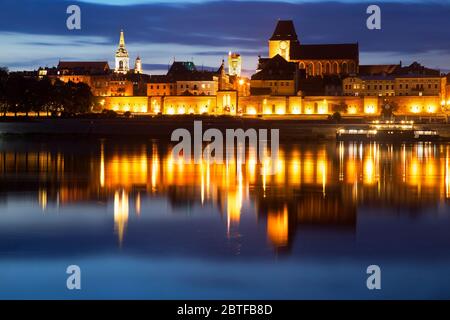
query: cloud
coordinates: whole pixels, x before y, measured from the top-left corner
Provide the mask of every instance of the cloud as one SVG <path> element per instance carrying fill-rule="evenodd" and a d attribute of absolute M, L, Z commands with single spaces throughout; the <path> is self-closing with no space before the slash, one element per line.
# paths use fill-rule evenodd
<path fill-rule="evenodd" d="M 8 44 L 12 47 L 0 51 L 0 62 L 18 66 L 31 65 L 30 61 L 47 63 L 53 54 L 53 62 L 66 55 L 78 59 L 107 59 L 111 61 L 118 41 L 118 33 L 121 28 L 125 29 L 127 46 L 132 56 L 140 54 L 146 64 L 166 64 L 174 56 L 178 59 L 194 59 L 196 63 L 214 66 L 219 64 L 228 51 L 242 52 L 245 69 L 255 70 L 257 54 L 267 55 L 267 41 L 273 31 L 277 19 L 294 19 L 301 43 L 324 43 L 359 42 L 362 63 L 390 62 L 396 63 L 401 59 L 405 61 L 410 60 L 428 61 L 431 66 L 449 68 L 450 42 L 448 38 L 450 7 L 449 2 L 433 2 L 415 1 L 382 3 L 382 31 L 371 31 L 366 28 L 366 1 L 317 2 L 295 1 L 290 2 L 272 1 L 173 1 L 162 3 L 155 1 L 134 1 L 131 6 L 122 1 L 89 1 L 85 2 L 44 0 L 3 0 L 0 15 L 0 39 L 4 47 Z M 66 6 L 75 3 L 79 4 L 82 10 L 82 31 L 70 31 L 65 28 Z M 10 37 L 11 32 L 15 34 L 15 39 Z"/>

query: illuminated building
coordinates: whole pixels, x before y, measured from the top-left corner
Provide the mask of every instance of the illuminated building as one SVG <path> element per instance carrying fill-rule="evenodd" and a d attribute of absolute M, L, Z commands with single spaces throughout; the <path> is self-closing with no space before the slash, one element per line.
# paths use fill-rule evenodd
<path fill-rule="evenodd" d="M 241 77 L 242 63 L 242 59 L 240 55 L 241 54 L 229 52 L 228 59 L 228 73 L 230 76 L 234 76 Z"/>
<path fill-rule="evenodd" d="M 108 96 L 133 96 L 133 82 L 123 77 L 111 77 L 109 82 L 108 89 Z"/>
<path fill-rule="evenodd" d="M 251 94 L 256 95 L 261 94 L 291 96 L 297 94 L 298 78 L 298 68 L 296 63 L 286 61 L 281 55 L 278 54 L 273 57 L 262 61 L 260 59 L 259 71 L 251 77 Z"/>
<path fill-rule="evenodd" d="M 298 64 L 300 69 L 304 69 L 308 76 L 339 75 L 357 73 L 359 64 L 359 49 L 357 43 L 353 44 L 300 44 L 294 25 L 293 21 L 289 20 L 279 20 L 272 36 L 269 40 L 269 59 L 279 55 L 289 62 L 294 62 Z"/>
<path fill-rule="evenodd" d="M 152 75 L 149 80 L 149 83 L 147 83 L 147 96 L 151 97 L 152 96 L 170 96 L 177 95 L 176 86 L 176 82 L 172 80 L 172 79 L 165 75 Z"/>
<path fill-rule="evenodd" d="M 345 78 L 343 81 L 343 87 L 344 95 L 355 96 L 439 96 L 442 90 L 441 85 L 442 78 L 439 76 L 417 75 L 408 74 L 410 75 L 384 76 L 357 76 Z"/>
<path fill-rule="evenodd" d="M 395 78 L 391 76 L 355 76 L 353 77 L 348 77 L 343 80 L 343 89 L 344 95 L 353 96 L 395 96 Z"/>
<path fill-rule="evenodd" d="M 141 58 L 137 56 L 134 69 L 129 70 L 129 56 L 125 46 L 124 34 L 121 30 L 114 73 L 105 61 L 60 61 L 57 68 L 40 68 L 36 76 L 88 84 L 94 96 L 99 98 L 94 112 L 106 109 L 125 112 L 174 115 L 193 114 L 266 116 L 319 115 L 326 116 L 338 111 L 343 115 L 379 115 L 386 105 L 393 106 L 395 115 L 441 115 L 450 108 L 450 87 L 447 77 L 441 76 L 439 71 L 427 68 L 415 62 L 406 67 L 400 64 L 384 65 L 359 65 L 359 44 L 304 45 L 300 44 L 292 21 L 279 21 L 269 42 L 269 58 L 259 58 L 257 72 L 249 79 L 242 76 L 242 59 L 239 54 L 230 52 L 228 56 L 228 74 L 223 62 L 217 70 L 199 68 L 191 61 L 174 61 L 165 75 L 143 75 Z"/>
<path fill-rule="evenodd" d="M 160 75 L 152 76 L 147 86 L 147 96 L 157 96 L 176 95 L 180 96 L 201 95 L 211 96 L 215 95 L 220 88 L 222 83 L 228 79 L 224 79 L 224 72 L 223 63 L 217 71 L 198 70 L 193 62 L 185 61 L 174 61 L 166 75 Z"/>
<path fill-rule="evenodd" d="M 124 32 L 121 29 L 120 35 L 119 46 L 116 52 L 115 57 L 115 72 L 118 73 L 126 74 L 130 71 L 129 64 L 129 57 L 128 52 L 125 46 Z"/>
<path fill-rule="evenodd" d="M 138 74 L 142 74 L 143 73 L 142 64 L 141 58 L 138 56 L 135 61 L 135 64 L 134 73 Z"/>

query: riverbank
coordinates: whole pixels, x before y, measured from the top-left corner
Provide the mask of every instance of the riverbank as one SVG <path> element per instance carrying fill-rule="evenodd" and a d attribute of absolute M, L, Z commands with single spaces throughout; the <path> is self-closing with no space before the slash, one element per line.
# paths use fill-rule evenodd
<path fill-rule="evenodd" d="M 214 128 L 224 131 L 228 129 L 280 129 L 280 140 L 292 141 L 299 140 L 334 140 L 336 131 L 342 126 L 349 125 L 358 127 L 367 125 L 366 120 L 362 118 L 348 118 L 338 122 L 329 119 L 325 116 L 319 116 L 307 118 L 295 118 L 281 119 L 276 117 L 260 118 L 255 117 L 199 116 L 185 115 L 181 116 L 165 116 L 122 118 L 35 118 L 9 119 L 0 120 L 0 134 L 7 135 L 40 136 L 38 135 L 59 136 L 94 137 L 139 137 L 153 139 L 169 140 L 173 131 L 182 127 L 192 132 L 195 121 L 202 121 L 203 130 Z M 450 140 L 450 125 L 445 123 L 429 123 L 416 125 L 420 128 L 431 127 L 439 132 L 443 140 Z"/>

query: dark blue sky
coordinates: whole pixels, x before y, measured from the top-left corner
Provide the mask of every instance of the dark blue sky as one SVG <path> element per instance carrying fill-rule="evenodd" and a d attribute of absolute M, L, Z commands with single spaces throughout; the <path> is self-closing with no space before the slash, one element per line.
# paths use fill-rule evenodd
<path fill-rule="evenodd" d="M 323 43 L 360 42 L 361 64 L 376 63 L 409 63 L 416 60 L 428 66 L 450 70 L 450 1 L 404 1 L 376 2 L 382 8 L 382 30 L 372 32 L 366 28 L 366 7 L 373 2 L 363 0 L 334 2 L 318 1 L 200 1 L 98 0 L 75 1 L 55 0 L 2 0 L 2 9 L 0 13 L 0 38 L 2 45 L 0 52 L 0 65 L 5 65 L 12 69 L 25 69 L 56 65 L 59 59 L 108 60 L 112 65 L 120 29 L 124 28 L 128 50 L 133 61 L 138 53 L 143 60 L 146 71 L 153 73 L 163 72 L 174 58 L 178 60 L 193 60 L 199 66 L 218 66 L 229 50 L 241 52 L 244 60 L 244 68 L 252 72 L 255 68 L 258 54 L 267 55 L 267 41 L 272 33 L 278 19 L 294 19 L 301 43 Z M 82 31 L 69 31 L 66 27 L 66 7 L 71 4 L 78 4 L 82 11 Z"/>

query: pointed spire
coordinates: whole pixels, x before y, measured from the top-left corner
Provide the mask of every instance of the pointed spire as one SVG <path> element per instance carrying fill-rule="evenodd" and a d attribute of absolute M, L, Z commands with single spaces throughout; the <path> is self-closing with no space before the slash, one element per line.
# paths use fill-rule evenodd
<path fill-rule="evenodd" d="M 124 33 L 123 29 L 121 29 L 120 34 L 120 38 L 119 47 L 125 47 Z"/>

